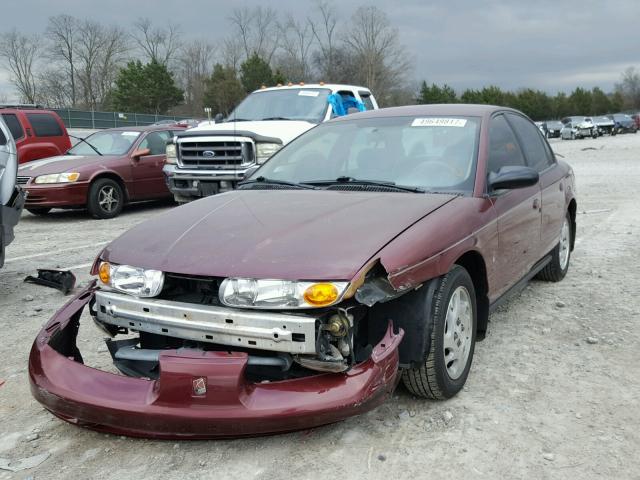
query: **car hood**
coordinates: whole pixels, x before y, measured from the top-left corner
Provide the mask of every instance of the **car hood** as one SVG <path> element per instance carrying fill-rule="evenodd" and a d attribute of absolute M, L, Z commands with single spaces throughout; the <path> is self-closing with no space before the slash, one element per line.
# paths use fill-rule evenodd
<path fill-rule="evenodd" d="M 105 163 L 122 157 L 109 155 L 97 156 L 61 155 L 31 162 L 21 165 L 18 171 L 18 176 L 28 176 L 32 177 L 45 174 L 60 173 L 83 167 L 105 164 Z"/>
<path fill-rule="evenodd" d="M 350 280 L 382 248 L 411 225 L 456 197 L 452 195 L 433 194 L 282 190 L 258 191 L 245 190 L 231 192 L 202 199 L 171 210 L 133 228 L 114 241 L 102 251 L 101 257 L 107 261 L 175 273 L 202 276 L 264 278 L 292 280 Z"/>
<path fill-rule="evenodd" d="M 255 133 L 262 136 L 281 139 L 284 145 L 298 136 L 315 126 L 315 124 L 304 121 L 277 121 L 251 121 L 215 123 L 209 122 L 202 123 L 197 127 L 187 130 L 191 134 L 202 131 L 205 136 L 207 131 L 224 132 L 228 132 L 233 135 L 235 131 L 247 131 Z"/>

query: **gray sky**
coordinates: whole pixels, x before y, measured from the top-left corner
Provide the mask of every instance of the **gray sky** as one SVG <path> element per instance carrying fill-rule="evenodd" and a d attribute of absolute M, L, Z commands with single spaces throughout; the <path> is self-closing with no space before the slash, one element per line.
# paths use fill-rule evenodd
<path fill-rule="evenodd" d="M 597 85 L 609 92 L 624 69 L 631 65 L 640 68 L 640 0 L 527 0 L 434 0 L 400 0 L 393 4 L 379 0 L 333 0 L 346 28 L 351 13 L 360 5 L 374 5 L 384 11 L 399 30 L 400 38 L 415 66 L 410 76 L 417 81 L 425 79 L 429 82 L 448 83 L 458 90 L 469 87 L 476 88 L 492 84 L 509 89 L 532 87 L 554 93 L 560 90 L 569 91 L 578 86 L 589 88 Z M 156 23 L 176 22 L 180 25 L 185 38 L 206 38 L 214 44 L 230 32 L 227 19 L 234 6 L 269 6 L 283 13 L 291 12 L 295 17 L 304 18 L 312 10 L 313 2 L 306 0 L 254 1 L 182 0 L 22 0 L 1 3 L 2 19 L 0 33 L 14 26 L 21 31 L 39 33 L 44 31 L 49 16 L 63 13 L 128 27 L 137 17 L 148 17 Z M 0 71 L 0 94 L 13 97 L 6 73 Z"/>

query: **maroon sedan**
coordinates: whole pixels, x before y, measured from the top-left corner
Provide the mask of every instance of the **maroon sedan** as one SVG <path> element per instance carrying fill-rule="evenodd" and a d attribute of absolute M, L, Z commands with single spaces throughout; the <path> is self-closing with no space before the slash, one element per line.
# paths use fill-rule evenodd
<path fill-rule="evenodd" d="M 470 370 L 476 340 L 484 335 L 491 310 L 532 278 L 559 282 L 567 273 L 575 236 L 574 176 L 569 165 L 557 159 L 537 127 L 520 112 L 506 108 L 466 105 L 431 105 L 388 109 L 351 115 L 319 125 L 283 148 L 234 191 L 181 206 L 137 226 L 101 251 L 91 271 L 99 278 L 56 313 L 36 338 L 31 352 L 29 370 L 33 395 L 51 412 L 67 421 L 90 428 L 121 434 L 167 438 L 199 438 L 273 433 L 326 424 L 371 409 L 384 401 L 400 380 L 414 395 L 438 400 L 453 397 L 464 385 Z M 97 325 L 112 338 L 105 341 L 119 375 L 87 366 L 75 340 L 86 304 Z"/>
<path fill-rule="evenodd" d="M 162 170 L 164 164 L 166 144 L 173 136 L 175 131 L 183 130 L 180 126 L 154 127 L 128 127 L 99 131 L 80 141 L 64 155 L 31 162 L 19 168 L 17 181 L 28 193 L 25 209 L 34 214 L 46 214 L 53 208 L 87 208 L 93 217 L 104 219 L 118 216 L 125 203 L 171 197 Z"/>

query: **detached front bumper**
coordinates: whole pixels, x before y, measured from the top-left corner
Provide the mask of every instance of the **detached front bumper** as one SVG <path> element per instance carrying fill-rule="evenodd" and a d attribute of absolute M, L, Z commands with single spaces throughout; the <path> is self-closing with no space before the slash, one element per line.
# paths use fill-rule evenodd
<path fill-rule="evenodd" d="M 133 378 L 101 371 L 83 365 L 75 341 L 82 311 L 93 296 L 91 285 L 58 311 L 37 336 L 32 348 L 29 361 L 29 372 L 32 394 L 49 411 L 68 422 L 96 430 L 127 435 L 160 438 L 209 438 L 269 434 L 313 427 L 338 421 L 378 406 L 394 389 L 399 379 L 398 366 L 398 348 L 404 333 L 394 334 L 391 324 L 383 338 L 373 350 L 370 358 L 345 373 L 322 374 L 298 379 L 265 383 L 251 383 L 244 376 L 248 355 L 242 352 L 220 352 L 193 350 L 167 350 L 160 355 L 160 374 L 157 380 Z"/>

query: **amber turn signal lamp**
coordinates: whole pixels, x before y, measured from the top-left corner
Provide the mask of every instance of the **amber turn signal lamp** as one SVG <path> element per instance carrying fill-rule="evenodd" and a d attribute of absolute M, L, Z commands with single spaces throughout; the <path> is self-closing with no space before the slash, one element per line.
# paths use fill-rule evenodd
<path fill-rule="evenodd" d="M 305 290 L 304 295 L 304 300 L 308 303 L 315 306 L 325 306 L 334 303 L 338 297 L 338 290 L 333 284 L 327 283 L 318 283 L 312 285 Z"/>
<path fill-rule="evenodd" d="M 99 267 L 99 272 L 98 270 L 99 277 L 102 283 L 107 284 L 109 284 L 110 280 L 110 264 L 107 262 L 102 262 Z"/>

